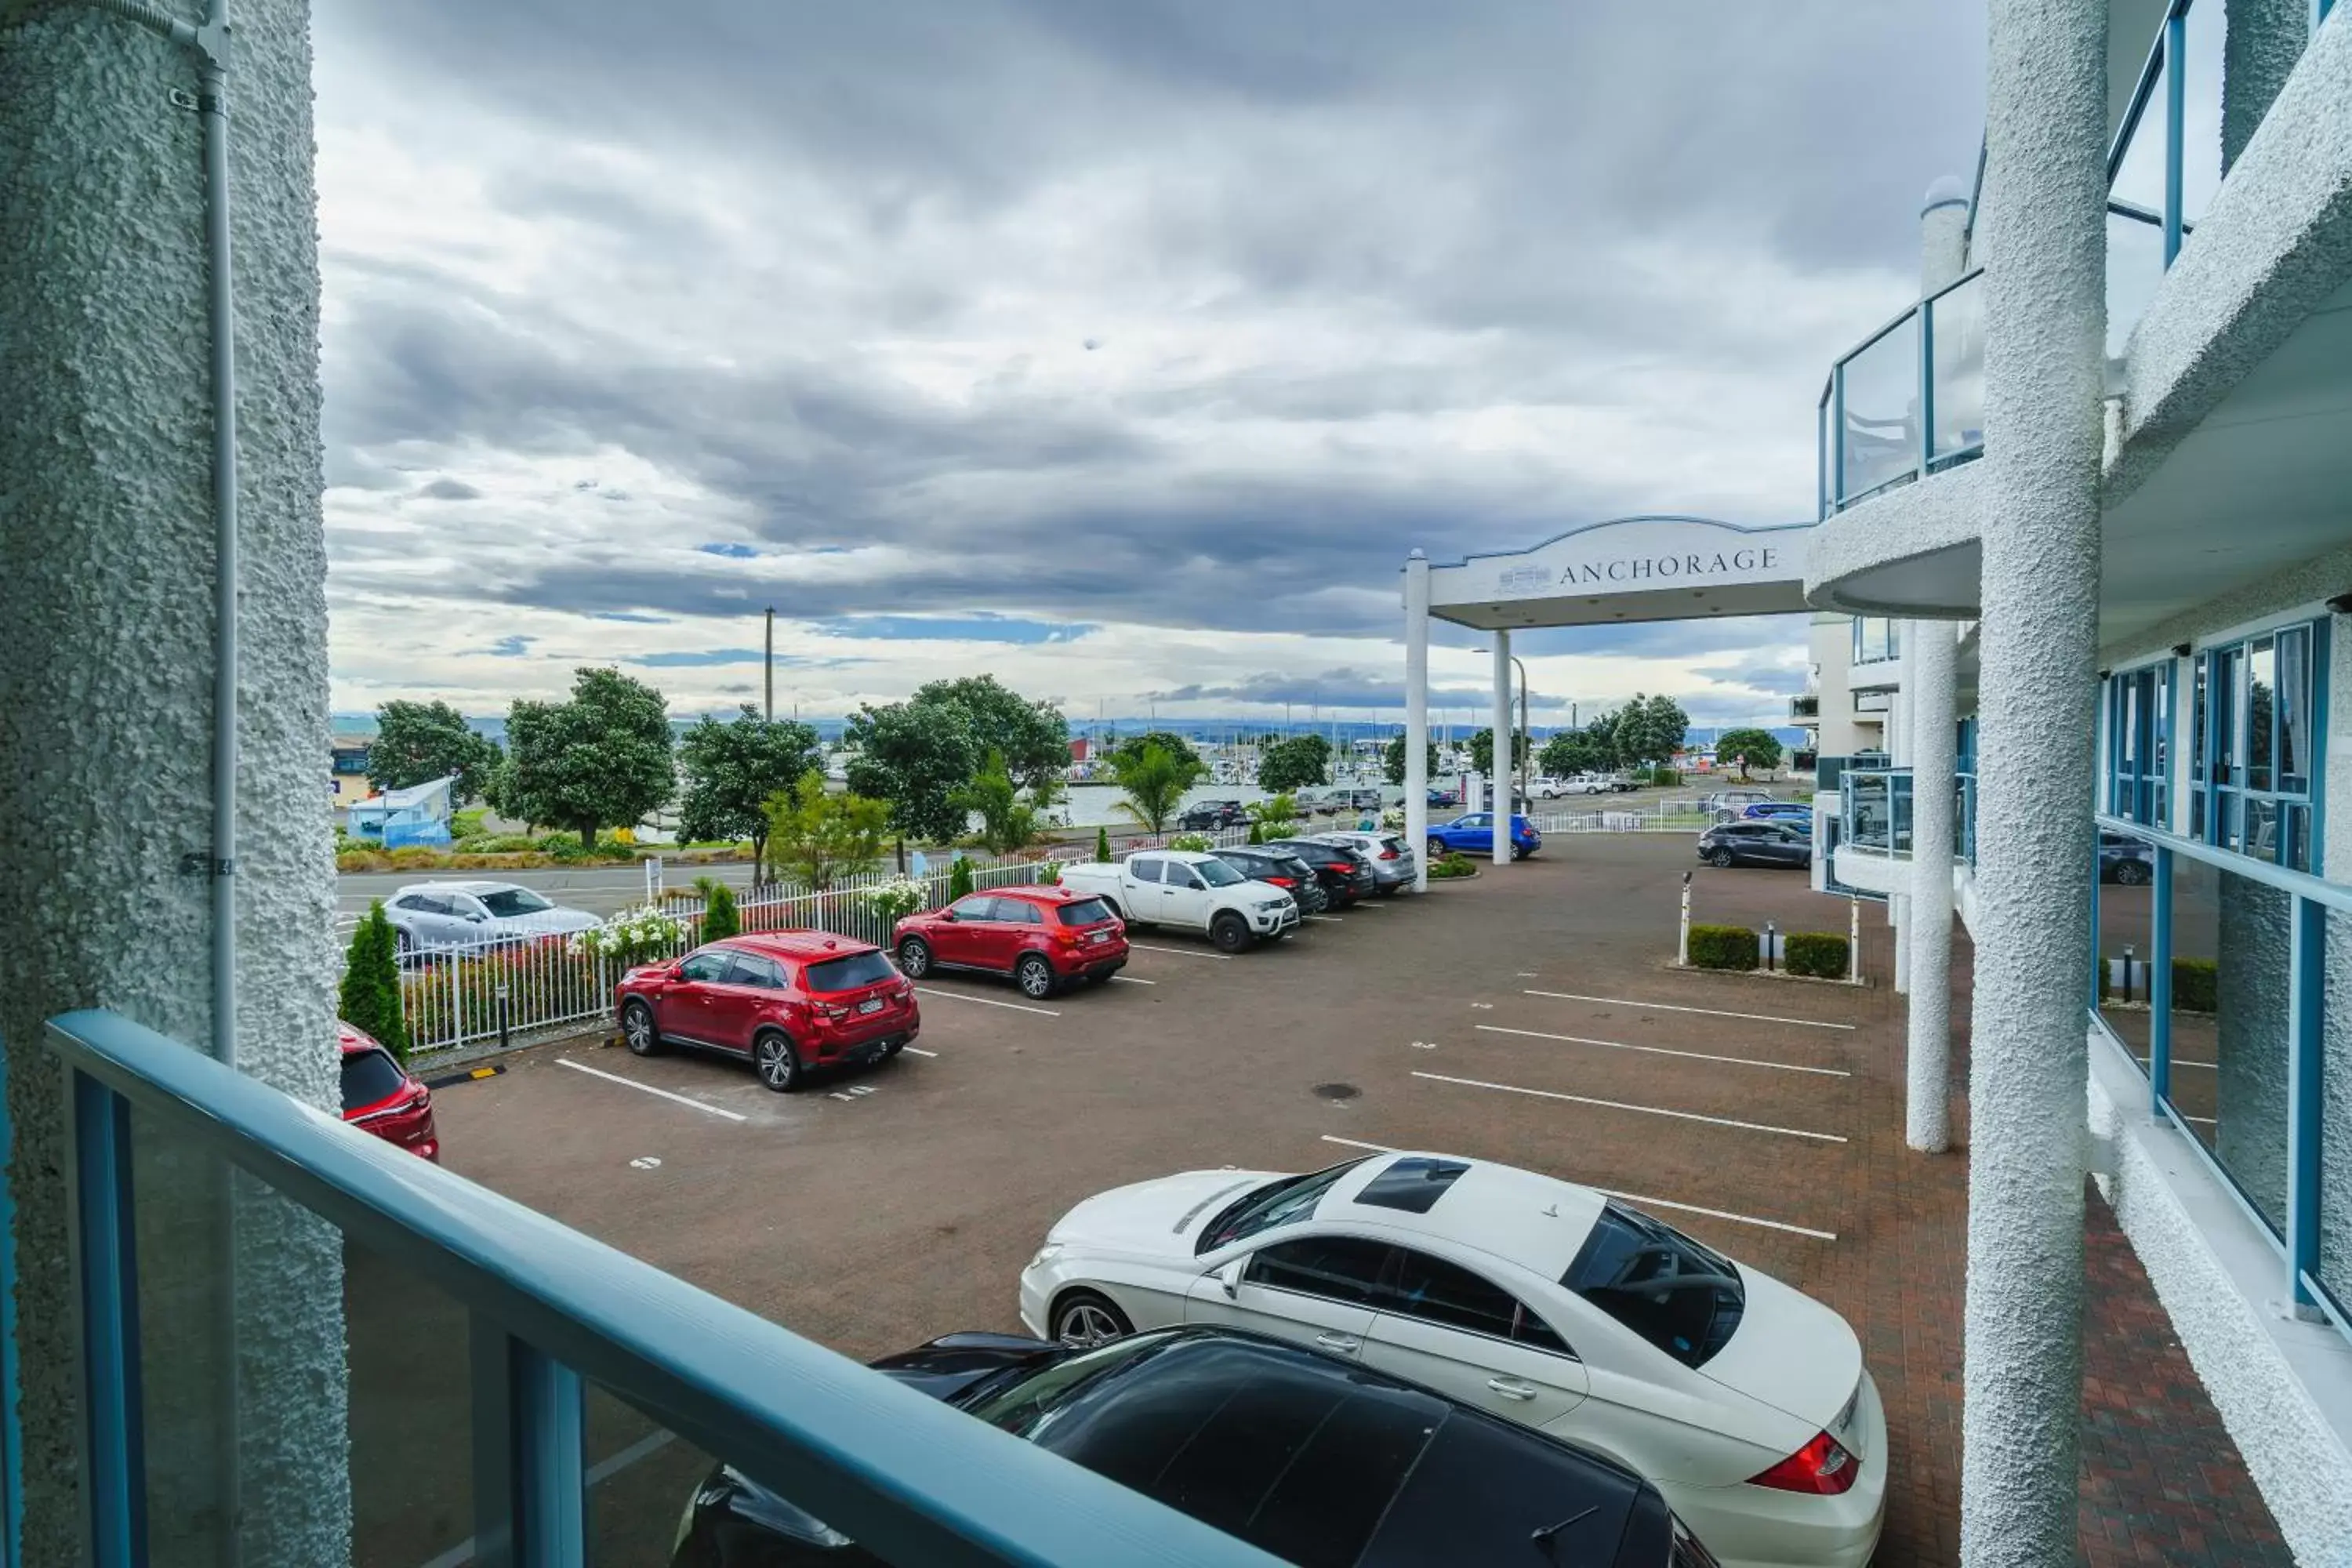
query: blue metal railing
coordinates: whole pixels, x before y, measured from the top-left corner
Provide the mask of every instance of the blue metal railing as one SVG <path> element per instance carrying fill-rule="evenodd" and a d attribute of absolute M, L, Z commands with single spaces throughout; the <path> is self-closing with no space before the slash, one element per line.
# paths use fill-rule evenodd
<path fill-rule="evenodd" d="M 1913 773 L 1907 768 L 1848 768 L 1839 774 L 1843 843 L 1853 847 L 1900 858 L 1908 857 L 1912 850 L 1912 809 Z"/>
<path fill-rule="evenodd" d="M 2124 819 L 2103 816 L 2092 880 L 2094 932 L 2102 934 L 2146 894 L 2149 954 L 2139 993 L 2147 997 L 2145 1058 L 2153 1115 L 2172 1124 L 2280 1254 L 2285 1299 L 2324 1316 L 2350 1338 L 2343 1279 L 2331 1292 L 2326 1273 L 2347 1260 L 2322 1255 L 2323 1159 L 2352 1162 L 2352 1151 L 2323 1152 L 2326 1089 L 2323 1064 L 2332 1019 L 2339 1050 L 2352 1045 L 2352 998 L 2329 994 L 2329 949 L 2352 940 L 2352 889 Z M 2112 940 L 2092 942 L 2091 1018 L 2128 1053 L 2138 1054 L 2102 1013 L 2117 979 Z M 2197 1057 L 2176 1058 L 2176 1023 L 2192 1021 Z M 2125 959 L 2123 994 L 2133 993 L 2130 960 Z"/>
<path fill-rule="evenodd" d="M 278 1091 L 119 1016 L 89 1010 L 50 1020 L 48 1041 L 68 1071 L 73 1145 L 75 1282 L 80 1304 L 87 1476 L 97 1568 L 137 1568 L 146 1554 L 137 1232 L 131 1171 L 133 1137 L 153 1138 L 225 1163 L 337 1227 L 346 1239 L 454 1300 L 471 1316 L 477 1367 L 494 1362 L 506 1374 L 477 1380 L 472 1408 L 474 1453 L 502 1456 L 506 1485 L 475 1488 L 477 1540 L 499 1543 L 512 1563 L 553 1568 L 585 1561 L 582 1401 L 590 1380 L 673 1433 L 782 1495 L 820 1500 L 824 1519 L 889 1562 L 929 1564 L 1209 1565 L 1269 1568 L 1276 1560 L 1210 1527 L 962 1414 L 531 1210 L 313 1111 Z M 306 1282 L 331 1304 L 341 1301 L 341 1279 Z"/>
<path fill-rule="evenodd" d="M 1979 268 L 1902 312 L 1835 363 L 1820 406 L 1820 502 L 1823 517 L 1879 491 L 1975 458 L 1982 450 L 1983 285 Z"/>

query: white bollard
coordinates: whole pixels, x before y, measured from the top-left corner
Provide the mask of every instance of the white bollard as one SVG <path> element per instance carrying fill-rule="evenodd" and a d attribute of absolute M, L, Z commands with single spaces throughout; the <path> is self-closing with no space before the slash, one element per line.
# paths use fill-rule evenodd
<path fill-rule="evenodd" d="M 1859 984 L 1859 934 L 1860 931 L 1859 899 L 1850 898 L 1849 966 L 1849 983 Z"/>
<path fill-rule="evenodd" d="M 1693 873 L 1685 870 L 1682 881 L 1679 924 L 1677 965 L 1688 968 L 1688 939 L 1691 921 L 1691 886 Z"/>

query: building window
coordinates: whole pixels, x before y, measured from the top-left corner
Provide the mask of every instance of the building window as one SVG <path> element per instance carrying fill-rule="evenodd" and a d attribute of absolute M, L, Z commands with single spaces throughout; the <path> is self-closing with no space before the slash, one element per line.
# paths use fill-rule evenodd
<path fill-rule="evenodd" d="M 1853 618 L 1852 663 L 1856 666 L 1900 658 L 1899 623 L 1888 617 L 1857 616 Z"/>
<path fill-rule="evenodd" d="M 2106 730 L 2105 806 L 2109 815 L 2156 826 L 2170 826 L 2168 773 L 2172 721 L 2173 665 L 2168 660 L 2111 676 L 2106 682 Z"/>
<path fill-rule="evenodd" d="M 2194 762 L 2190 836 L 2250 857 L 2308 872 L 2320 864 L 2320 816 L 2314 807 L 2318 776 L 2314 754 L 2328 626 L 2320 620 L 2282 627 L 2201 651 L 2196 658 L 2191 697 Z"/>
<path fill-rule="evenodd" d="M 1884 689 L 1857 691 L 1853 694 L 1853 710 L 1856 714 L 1887 714 L 1890 710 L 1890 693 Z"/>

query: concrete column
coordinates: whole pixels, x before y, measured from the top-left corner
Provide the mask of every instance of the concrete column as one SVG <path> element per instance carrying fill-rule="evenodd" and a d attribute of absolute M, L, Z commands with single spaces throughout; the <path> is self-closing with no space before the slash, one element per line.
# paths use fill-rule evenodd
<path fill-rule="evenodd" d="M 0 1053 L 5 1056 L 17 1272 L 15 1348 L 21 1376 L 23 1561 L 56 1564 L 81 1560 L 73 1363 L 79 1307 L 69 1299 L 60 1074 L 40 1035 L 46 1016 L 91 1005 L 114 1009 L 202 1050 L 209 1047 L 208 879 L 181 872 L 181 858 L 210 851 L 215 563 L 201 116 L 172 102 L 199 85 L 191 58 L 129 21 L 81 5 L 0 6 L 0 381 L 10 401 L 0 428 L 0 817 L 13 831 L 0 867 Z M 333 1115 L 340 1109 L 330 822 L 320 784 L 329 727 L 309 7 L 302 0 L 236 0 L 228 89 L 240 399 L 241 631 L 237 1058 L 246 1071 Z M 150 1526 L 155 1562 L 346 1563 L 351 1554 L 340 1241 L 331 1231 L 243 1183 L 231 1215 L 222 1171 L 146 1133 L 136 1138 Z"/>
<path fill-rule="evenodd" d="M 1970 195 L 1968 185 L 1957 177 L 1946 174 L 1930 184 L 1924 199 L 1921 216 L 1922 258 L 1921 292 L 1923 298 L 1939 290 L 1957 280 L 1967 268 L 1967 228 Z"/>
<path fill-rule="evenodd" d="M 1988 182 L 1979 216 L 1988 252 L 1986 387 L 1989 498 L 1982 543 L 1979 869 L 1970 1091 L 1971 1131 L 1960 1558 L 1969 1568 L 2070 1568 L 2076 1559 L 2089 893 L 2099 569 L 2105 263 L 2105 0 L 1990 0 L 1987 126 Z"/>
<path fill-rule="evenodd" d="M 1406 670 L 1405 797 L 1406 837 L 1416 856 L 1415 891 L 1425 891 L 1428 884 L 1428 640 L 1430 590 L 1429 564 L 1423 552 L 1416 547 L 1410 554 L 1404 574 Z"/>
<path fill-rule="evenodd" d="M 1890 767 L 1908 767 L 1912 761 L 1911 728 L 1912 704 L 1908 685 L 1910 654 L 1914 623 L 1896 622 L 1904 653 L 1896 671 L 1900 683 L 1890 695 L 1885 727 L 1885 738 Z M 1887 920 L 1893 931 L 1892 985 L 1896 994 L 1909 994 L 1912 929 L 1909 895 L 1899 887 L 1887 899 Z M 1887 797 L 1889 853 L 1895 853 L 1895 788 L 1890 780 Z"/>
<path fill-rule="evenodd" d="M 2238 159 L 2310 42 L 2313 0 L 2230 0 L 2226 12 L 2222 69 L 2221 160 L 2225 173 Z M 2192 16 L 2191 27 L 2203 25 Z"/>
<path fill-rule="evenodd" d="M 1511 746 L 1513 734 L 1512 679 L 1508 631 L 1498 628 L 1493 633 L 1493 703 L 1491 765 L 1489 773 L 1493 784 L 1489 807 L 1493 814 L 1492 860 L 1498 867 L 1509 865 L 1511 857 L 1510 819 L 1514 807 L 1511 787 Z"/>
<path fill-rule="evenodd" d="M 1914 640 L 1906 656 L 1912 685 L 1914 818 L 1908 921 L 1908 963 L 1906 1141 L 1912 1149 L 1941 1153 L 1949 1144 L 1948 1078 L 1956 772 L 1955 694 L 1957 658 L 1956 627 L 1949 622 L 1922 621 L 1910 625 Z"/>

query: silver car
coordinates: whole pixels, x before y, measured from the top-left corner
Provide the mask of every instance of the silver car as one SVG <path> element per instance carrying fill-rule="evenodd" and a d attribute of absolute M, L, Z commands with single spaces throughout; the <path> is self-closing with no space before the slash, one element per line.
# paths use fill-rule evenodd
<path fill-rule="evenodd" d="M 1374 891 L 1383 898 L 1414 883 L 1417 874 L 1417 853 L 1400 834 L 1392 831 L 1337 830 L 1304 836 L 1315 840 L 1356 849 L 1365 856 L 1374 875 Z"/>
<path fill-rule="evenodd" d="M 602 925 L 601 918 L 581 910 L 559 907 L 530 889 L 507 882 L 482 880 L 438 880 L 404 885 L 386 903 L 386 915 L 394 929 L 399 951 L 404 956 L 425 950 L 497 946 L 547 936 L 570 934 Z"/>

